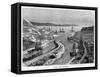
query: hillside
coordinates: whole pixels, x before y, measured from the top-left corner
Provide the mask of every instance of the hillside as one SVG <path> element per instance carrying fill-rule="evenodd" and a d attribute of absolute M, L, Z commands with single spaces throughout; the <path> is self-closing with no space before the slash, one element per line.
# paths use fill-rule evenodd
<path fill-rule="evenodd" d="M 46 23 L 34 22 L 30 22 L 35 26 L 79 26 L 75 24 L 60 24 L 50 23 Z"/>
<path fill-rule="evenodd" d="M 90 26 L 92 27 L 84 27 L 80 30 L 83 31 L 81 32 L 88 31 L 94 32 L 94 26 Z"/>

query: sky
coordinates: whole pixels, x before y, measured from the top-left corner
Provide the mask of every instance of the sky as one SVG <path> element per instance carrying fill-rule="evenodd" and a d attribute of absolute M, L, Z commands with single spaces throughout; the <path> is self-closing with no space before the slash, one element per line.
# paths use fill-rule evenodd
<path fill-rule="evenodd" d="M 30 21 L 36 22 L 47 23 L 63 24 L 69 24 L 84 25 L 94 25 L 95 21 L 95 11 L 91 10 L 86 10 L 72 9 L 66 9 L 52 8 L 37 7 L 29 7 L 23 6 L 21 12 L 22 10 L 22 18 L 24 18 Z"/>

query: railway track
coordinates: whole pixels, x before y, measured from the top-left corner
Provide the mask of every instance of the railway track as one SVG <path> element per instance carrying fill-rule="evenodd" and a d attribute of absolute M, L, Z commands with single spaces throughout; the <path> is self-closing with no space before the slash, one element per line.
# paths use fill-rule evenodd
<path fill-rule="evenodd" d="M 64 53 L 64 46 L 60 42 L 57 42 L 58 45 L 59 46 L 51 51 L 48 51 L 49 52 L 39 56 L 39 57 L 32 59 L 25 62 L 24 62 L 25 65 L 27 65 L 27 66 L 30 65 L 31 63 L 34 63 L 37 62 L 39 60 L 45 57 L 45 56 L 48 56 L 57 52 L 59 53 L 57 54 L 57 58 L 55 58 L 55 60 L 61 57 L 60 56 Z M 51 63 L 54 63 L 51 61 Z M 62 51 L 61 53 L 60 51 Z M 59 51 L 59 52 L 58 51 Z M 48 60 L 49 61 L 49 60 Z"/>

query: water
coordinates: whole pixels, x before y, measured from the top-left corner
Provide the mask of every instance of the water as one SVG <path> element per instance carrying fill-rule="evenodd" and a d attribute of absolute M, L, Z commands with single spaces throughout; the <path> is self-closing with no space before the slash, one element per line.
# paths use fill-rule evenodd
<path fill-rule="evenodd" d="M 56 29 L 58 31 L 63 28 L 64 30 L 64 31 L 68 32 L 72 30 L 72 26 L 66 26 L 68 27 L 64 26 L 37 26 L 37 28 L 43 28 L 48 29 L 49 28 L 55 31 Z M 73 26 L 73 30 L 76 31 L 80 31 L 82 28 L 82 26 Z"/>

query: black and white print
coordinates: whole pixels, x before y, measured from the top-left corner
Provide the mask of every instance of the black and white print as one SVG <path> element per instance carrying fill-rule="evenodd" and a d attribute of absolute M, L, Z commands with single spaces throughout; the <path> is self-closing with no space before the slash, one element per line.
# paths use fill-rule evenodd
<path fill-rule="evenodd" d="M 82 67 L 86 66 L 87 67 L 93 65 L 94 65 L 95 59 L 95 55 L 94 57 L 95 51 L 95 36 L 95 11 L 91 10 L 72 9 L 67 9 L 53 8 L 35 7 L 27 7 L 23 6 L 21 9 L 21 48 L 21 64 L 23 69 L 30 69 L 35 70 L 35 68 L 40 69 L 46 69 L 61 68 L 68 67 L 66 68 L 78 67 Z"/>

